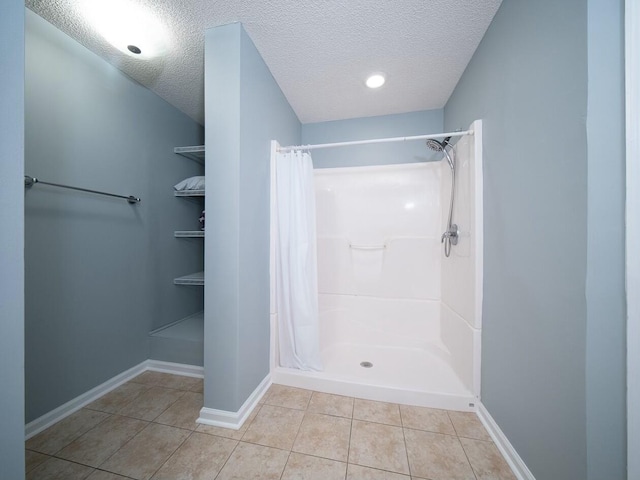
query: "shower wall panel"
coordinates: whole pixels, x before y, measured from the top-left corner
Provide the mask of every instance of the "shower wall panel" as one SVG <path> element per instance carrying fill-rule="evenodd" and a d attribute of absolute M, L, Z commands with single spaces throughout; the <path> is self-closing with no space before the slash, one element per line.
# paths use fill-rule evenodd
<path fill-rule="evenodd" d="M 478 255 L 476 243 L 477 226 L 476 203 L 476 176 L 482 172 L 477 172 L 475 154 L 475 140 L 480 137 L 479 132 L 476 136 L 463 136 L 456 145 L 454 150 L 456 165 L 456 181 L 455 204 L 453 214 L 453 223 L 457 224 L 459 229 L 459 240 L 457 245 L 452 247 L 450 257 L 442 259 L 442 302 L 460 316 L 473 328 L 481 328 L 481 316 L 476 309 L 478 292 L 476 287 L 480 283 L 476 276 Z M 442 197 L 443 218 L 442 231 L 447 230 L 444 222 L 448 213 L 451 182 L 451 171 L 444 161 L 441 166 L 443 170 L 441 191 Z"/>
<path fill-rule="evenodd" d="M 317 209 L 319 294 L 356 295 L 389 298 L 440 300 L 440 263 L 439 242 L 441 219 L 440 164 L 431 163 L 392 166 L 327 169 L 315 170 Z"/>
<path fill-rule="evenodd" d="M 459 227 L 459 243 L 452 247 L 450 257 L 445 257 L 441 248 L 441 293 L 442 297 L 441 324 L 441 339 L 451 354 L 452 365 L 458 375 L 468 388 L 476 394 L 480 393 L 480 341 L 482 313 L 482 168 L 481 154 L 482 148 L 481 121 L 477 121 L 469 128 L 475 131 L 474 135 L 461 137 L 454 149 L 456 168 L 455 202 L 452 220 Z M 451 184 L 451 172 L 447 164 L 443 162 L 441 166 L 443 173 L 441 177 L 441 199 L 443 216 L 442 231 L 446 230 Z"/>

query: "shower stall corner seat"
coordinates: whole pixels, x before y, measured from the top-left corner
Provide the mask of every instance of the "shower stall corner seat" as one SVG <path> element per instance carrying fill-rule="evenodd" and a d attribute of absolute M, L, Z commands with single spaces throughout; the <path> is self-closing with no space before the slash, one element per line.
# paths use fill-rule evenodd
<path fill-rule="evenodd" d="M 310 372 L 276 366 L 271 374 L 273 383 L 336 394 L 386 402 L 473 412 L 477 398 L 468 382 L 464 382 L 455 368 L 464 369 L 466 378 L 472 378 L 471 355 L 467 365 L 455 365 L 450 351 L 442 340 L 441 317 L 441 305 L 439 301 L 399 299 L 384 299 L 360 296 L 320 294 L 319 297 L 323 372 Z M 469 338 L 463 344 L 473 344 L 472 331 Z M 361 366 L 367 362 L 372 363 L 371 367 Z"/>

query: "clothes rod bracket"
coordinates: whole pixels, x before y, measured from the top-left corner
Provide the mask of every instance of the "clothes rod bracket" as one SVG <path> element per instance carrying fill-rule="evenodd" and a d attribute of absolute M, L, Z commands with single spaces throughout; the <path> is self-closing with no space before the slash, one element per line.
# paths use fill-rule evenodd
<path fill-rule="evenodd" d="M 91 193 L 118 198 L 126 199 L 129 204 L 133 204 L 140 203 L 141 199 L 137 197 L 131 195 L 127 196 L 83 188 L 60 184 L 42 181 L 35 177 L 24 175 L 25 183 L 25 188 L 30 188 L 37 183 L 62 188 Z"/>

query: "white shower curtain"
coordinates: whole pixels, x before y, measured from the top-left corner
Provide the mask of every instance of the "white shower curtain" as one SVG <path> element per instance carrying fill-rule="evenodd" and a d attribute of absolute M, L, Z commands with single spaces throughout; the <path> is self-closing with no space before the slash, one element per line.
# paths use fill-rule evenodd
<path fill-rule="evenodd" d="M 315 208 L 315 196 L 312 161 L 309 154 L 301 151 L 278 153 L 276 157 L 276 196 L 277 230 L 276 258 L 277 266 L 276 278 L 280 365 L 284 367 L 318 371 L 322 371 L 319 344 L 316 231 Z"/>

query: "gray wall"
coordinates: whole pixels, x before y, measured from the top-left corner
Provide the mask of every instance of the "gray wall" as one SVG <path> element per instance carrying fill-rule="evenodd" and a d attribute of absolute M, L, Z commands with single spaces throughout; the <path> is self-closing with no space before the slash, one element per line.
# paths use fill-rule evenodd
<path fill-rule="evenodd" d="M 587 110 L 587 3 L 579 0 L 554 1 L 505 0 L 446 106 L 445 130 L 465 127 L 476 118 L 484 120 L 484 216 L 485 226 L 482 370 L 482 401 L 538 480 L 584 480 L 587 474 L 585 375 L 587 306 L 585 296 L 587 245 L 587 143 L 585 121 Z"/>
<path fill-rule="evenodd" d="M 236 23 L 207 30 L 205 48 L 206 135 L 207 157 L 207 221 L 216 226 L 217 234 L 206 236 L 205 335 L 205 407 L 236 412 L 269 371 L 269 184 L 270 140 L 276 139 L 282 144 L 300 143 L 300 123 L 241 24 Z"/>
<path fill-rule="evenodd" d="M 625 298 L 625 250 L 624 231 L 625 191 L 624 44 L 624 1 L 588 0 L 588 115 L 587 119 L 588 163 L 588 206 L 587 273 L 586 297 L 587 301 L 586 387 L 587 395 L 587 457 L 588 479 L 626 479 L 626 413 L 625 394 L 626 379 Z"/>
<path fill-rule="evenodd" d="M 202 166 L 172 153 L 174 146 L 202 143 L 203 130 L 201 126 L 30 11 L 26 15 L 26 78 L 25 173 L 49 181 L 142 197 L 142 204 L 132 206 L 122 200 L 37 185 L 25 193 L 26 331 L 26 401 L 28 422 L 148 358 L 148 331 L 202 309 L 202 289 L 173 286 L 172 278 L 202 269 L 202 246 L 172 238 L 174 229 L 197 228 L 201 205 L 173 197 L 172 186 L 183 178 L 202 172 Z"/>
<path fill-rule="evenodd" d="M 302 125 L 302 144 L 315 144 L 394 137 L 400 137 L 443 132 L 443 109 L 399 114 L 307 124 Z M 427 149 L 423 141 L 375 144 L 312 150 L 314 168 L 360 166 L 418 162 L 440 160 L 443 156 Z"/>
<path fill-rule="evenodd" d="M 24 184 L 23 180 L 24 160 L 24 3 L 20 0 L 10 0 L 3 3 L 0 22 L 0 226 L 0 305 L 0 323 L 2 327 L 0 338 L 0 430 L 0 478 L 18 480 L 24 478 L 24 243 L 23 230 Z"/>

